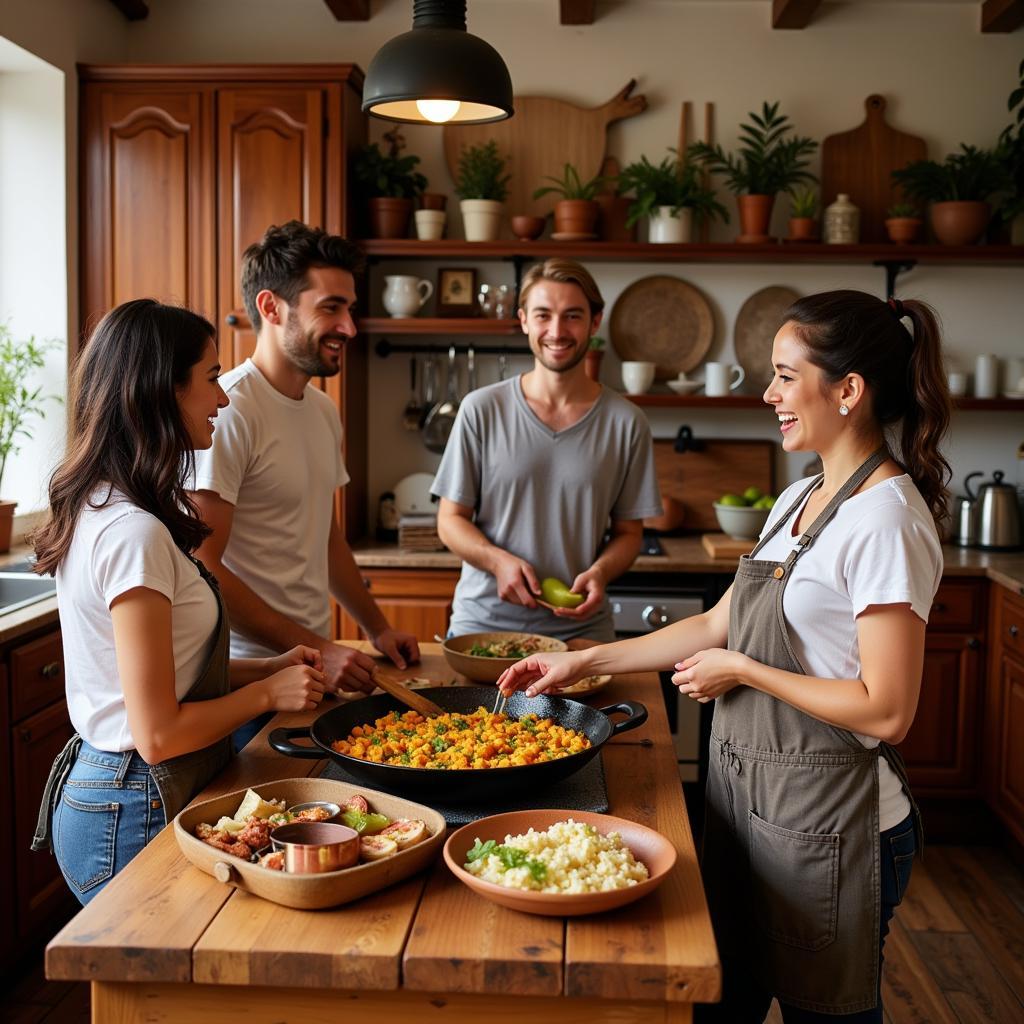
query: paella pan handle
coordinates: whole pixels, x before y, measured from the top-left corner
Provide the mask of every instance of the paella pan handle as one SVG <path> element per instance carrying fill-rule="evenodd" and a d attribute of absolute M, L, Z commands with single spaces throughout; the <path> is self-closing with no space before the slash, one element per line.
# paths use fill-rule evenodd
<path fill-rule="evenodd" d="M 308 739 L 310 738 L 310 728 L 306 726 L 293 728 L 278 728 L 271 731 L 268 740 L 272 748 L 278 752 L 287 756 L 309 759 L 321 759 L 325 757 L 324 751 L 318 747 L 301 745 L 290 742 L 294 738 L 302 737 Z"/>
<path fill-rule="evenodd" d="M 646 722 L 648 715 L 647 709 L 643 704 L 632 701 L 623 701 L 617 704 L 604 707 L 596 710 L 609 717 L 617 712 L 629 715 L 625 720 L 618 722 L 612 722 L 612 736 L 637 728 Z"/>

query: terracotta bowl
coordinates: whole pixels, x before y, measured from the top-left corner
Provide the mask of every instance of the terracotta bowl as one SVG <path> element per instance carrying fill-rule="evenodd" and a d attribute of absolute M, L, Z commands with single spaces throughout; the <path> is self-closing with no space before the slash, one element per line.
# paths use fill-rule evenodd
<path fill-rule="evenodd" d="M 510 223 L 514 235 L 520 240 L 533 240 L 538 238 L 544 230 L 546 218 L 540 216 L 516 215 L 511 217 Z"/>
<path fill-rule="evenodd" d="M 457 878 L 480 895 L 500 905 L 523 912 L 549 916 L 574 916 L 608 911 L 636 901 L 653 892 L 669 874 L 676 862 L 676 849 L 668 839 L 650 828 L 622 818 L 577 810 L 545 809 L 514 811 L 483 818 L 460 828 L 449 837 L 444 847 L 444 859 Z M 531 827 L 540 832 L 567 818 L 594 826 L 603 834 L 618 832 L 637 860 L 645 863 L 649 872 L 649 879 L 628 888 L 600 892 L 575 894 L 545 893 L 510 889 L 482 880 L 464 870 L 465 855 L 478 837 L 483 843 L 492 838 L 501 844 L 506 836 L 523 834 Z"/>
<path fill-rule="evenodd" d="M 474 682 L 494 683 L 506 669 L 520 659 L 479 656 L 467 653 L 473 646 L 517 638 L 529 638 L 541 641 L 541 650 L 547 652 L 559 652 L 568 650 L 566 643 L 554 638 L 524 632 L 486 632 L 467 634 L 445 640 L 442 648 L 444 656 L 453 669 Z"/>

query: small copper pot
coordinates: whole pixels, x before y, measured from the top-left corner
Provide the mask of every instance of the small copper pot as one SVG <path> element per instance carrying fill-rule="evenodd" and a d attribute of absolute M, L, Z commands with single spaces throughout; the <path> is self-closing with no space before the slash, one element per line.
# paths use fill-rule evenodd
<path fill-rule="evenodd" d="M 360 845 L 359 835 L 355 830 L 345 825 L 327 822 L 301 823 L 280 826 L 271 833 L 271 843 L 274 849 L 283 851 L 285 863 L 284 868 L 287 873 L 303 874 L 331 872 L 353 866 L 358 862 Z"/>

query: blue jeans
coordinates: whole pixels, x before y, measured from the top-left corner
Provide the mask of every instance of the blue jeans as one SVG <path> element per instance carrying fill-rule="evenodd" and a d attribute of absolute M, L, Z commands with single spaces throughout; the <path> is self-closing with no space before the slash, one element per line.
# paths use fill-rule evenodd
<path fill-rule="evenodd" d="M 54 853 L 63 876 L 77 899 L 85 906 L 165 825 L 163 804 L 147 763 L 134 751 L 115 753 L 100 751 L 83 741 L 79 755 L 63 788 L 53 816 L 52 837 Z"/>
<path fill-rule="evenodd" d="M 895 908 L 900 904 L 909 883 L 916 846 L 912 814 L 897 825 L 880 833 L 880 890 L 879 980 L 878 999 L 874 1009 L 848 1014 L 827 1014 L 779 1003 L 785 1024 L 883 1024 L 881 985 L 884 945 Z M 694 1019 L 701 1024 L 761 1024 L 770 1009 L 772 994 L 761 990 L 749 977 L 749 965 L 731 962 L 723 957 L 723 1003 L 696 1005 Z"/>

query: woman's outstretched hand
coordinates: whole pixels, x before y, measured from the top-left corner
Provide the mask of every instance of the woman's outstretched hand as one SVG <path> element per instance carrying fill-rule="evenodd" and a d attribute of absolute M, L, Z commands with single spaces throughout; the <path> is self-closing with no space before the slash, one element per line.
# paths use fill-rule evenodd
<path fill-rule="evenodd" d="M 551 689 L 560 689 L 573 683 L 587 674 L 586 669 L 580 664 L 581 658 L 577 652 L 561 653 L 540 653 L 529 656 L 513 664 L 500 677 L 497 684 L 503 695 L 507 697 L 518 690 L 525 690 L 527 696 L 532 697 Z"/>
<path fill-rule="evenodd" d="M 716 648 L 699 651 L 675 665 L 676 671 L 671 681 L 685 694 L 701 703 L 705 703 L 718 697 L 739 685 L 745 685 L 744 672 L 749 659 L 742 653 Z"/>

